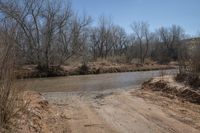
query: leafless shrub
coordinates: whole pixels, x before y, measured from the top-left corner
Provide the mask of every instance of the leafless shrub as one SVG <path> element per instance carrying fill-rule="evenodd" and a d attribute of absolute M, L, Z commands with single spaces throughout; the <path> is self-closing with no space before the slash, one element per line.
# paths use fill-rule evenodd
<path fill-rule="evenodd" d="M 200 52 L 199 54 L 200 46 L 200 42 L 199 38 L 195 38 L 197 39 L 190 40 L 189 44 L 187 44 L 187 47 L 181 48 L 180 47 L 179 56 L 179 72 L 176 77 L 176 80 L 181 81 L 183 81 L 190 85 L 194 87 L 200 87 L 200 62 L 199 64 L 200 56 Z"/>

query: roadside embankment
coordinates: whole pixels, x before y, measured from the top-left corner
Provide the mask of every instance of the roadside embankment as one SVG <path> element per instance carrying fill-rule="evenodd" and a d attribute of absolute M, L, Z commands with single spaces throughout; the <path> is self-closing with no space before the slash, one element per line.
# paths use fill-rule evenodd
<path fill-rule="evenodd" d="M 52 133 L 59 132 L 64 132 L 68 133 L 69 132 L 67 124 L 62 117 L 62 110 L 55 105 L 49 104 L 41 94 L 37 92 L 31 91 L 25 91 L 23 95 L 22 100 L 27 103 L 28 103 L 26 107 L 22 110 L 18 112 L 17 117 L 13 117 L 13 118 L 9 126 L 10 130 L 9 128 L 8 132 L 25 133 L 36 133 L 40 132 L 45 133 L 54 132 Z M 7 131 L 6 129 L 5 133 Z M 1 133 L 1 129 L 0 131 Z"/>

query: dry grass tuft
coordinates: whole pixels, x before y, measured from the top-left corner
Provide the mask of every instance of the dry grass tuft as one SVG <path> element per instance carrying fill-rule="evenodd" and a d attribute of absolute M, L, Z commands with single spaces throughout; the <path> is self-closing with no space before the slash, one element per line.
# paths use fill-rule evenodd
<path fill-rule="evenodd" d="M 5 36 L 1 35 L 0 46 L 0 132 L 11 132 L 12 127 L 16 126 L 14 122 L 12 122 L 15 117 L 18 117 L 18 114 L 23 111 L 24 111 L 28 103 L 24 103 L 23 99 L 22 98 L 23 96 L 22 89 L 17 89 L 19 88 L 14 85 L 14 80 L 15 78 L 14 73 L 15 57 L 14 52 L 14 48 L 12 38 L 6 35 Z"/>

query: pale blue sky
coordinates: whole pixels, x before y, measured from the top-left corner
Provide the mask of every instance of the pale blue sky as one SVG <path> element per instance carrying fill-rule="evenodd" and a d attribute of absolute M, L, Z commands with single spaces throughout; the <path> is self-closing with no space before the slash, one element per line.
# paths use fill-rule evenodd
<path fill-rule="evenodd" d="M 71 0 L 73 8 L 76 11 L 81 14 L 83 12 L 87 13 L 89 15 L 94 19 L 93 23 L 94 25 L 97 21 L 99 16 L 104 15 L 112 18 L 114 23 L 119 25 L 125 28 L 128 33 L 132 32 L 131 31 L 130 24 L 134 21 L 145 21 L 149 23 L 151 28 L 151 30 L 153 30 L 161 26 L 169 26 L 173 24 L 176 24 L 182 26 L 188 34 L 195 35 L 199 30 L 200 32 L 200 0 Z"/>

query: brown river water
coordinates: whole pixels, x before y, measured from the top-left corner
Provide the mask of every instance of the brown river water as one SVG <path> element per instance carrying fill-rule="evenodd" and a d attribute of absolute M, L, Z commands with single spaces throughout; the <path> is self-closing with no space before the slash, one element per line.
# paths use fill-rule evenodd
<path fill-rule="evenodd" d="M 161 71 L 147 71 L 143 72 L 136 72 L 116 73 L 112 73 L 96 75 L 89 75 L 71 76 L 63 77 L 45 78 L 29 79 L 22 82 L 25 84 L 26 88 L 37 91 L 42 92 L 81 92 L 100 91 L 112 89 L 120 89 L 132 87 L 141 85 L 143 82 L 148 80 L 153 77 L 161 75 Z M 165 75 L 166 74 L 173 74 L 178 70 L 164 70 Z"/>

